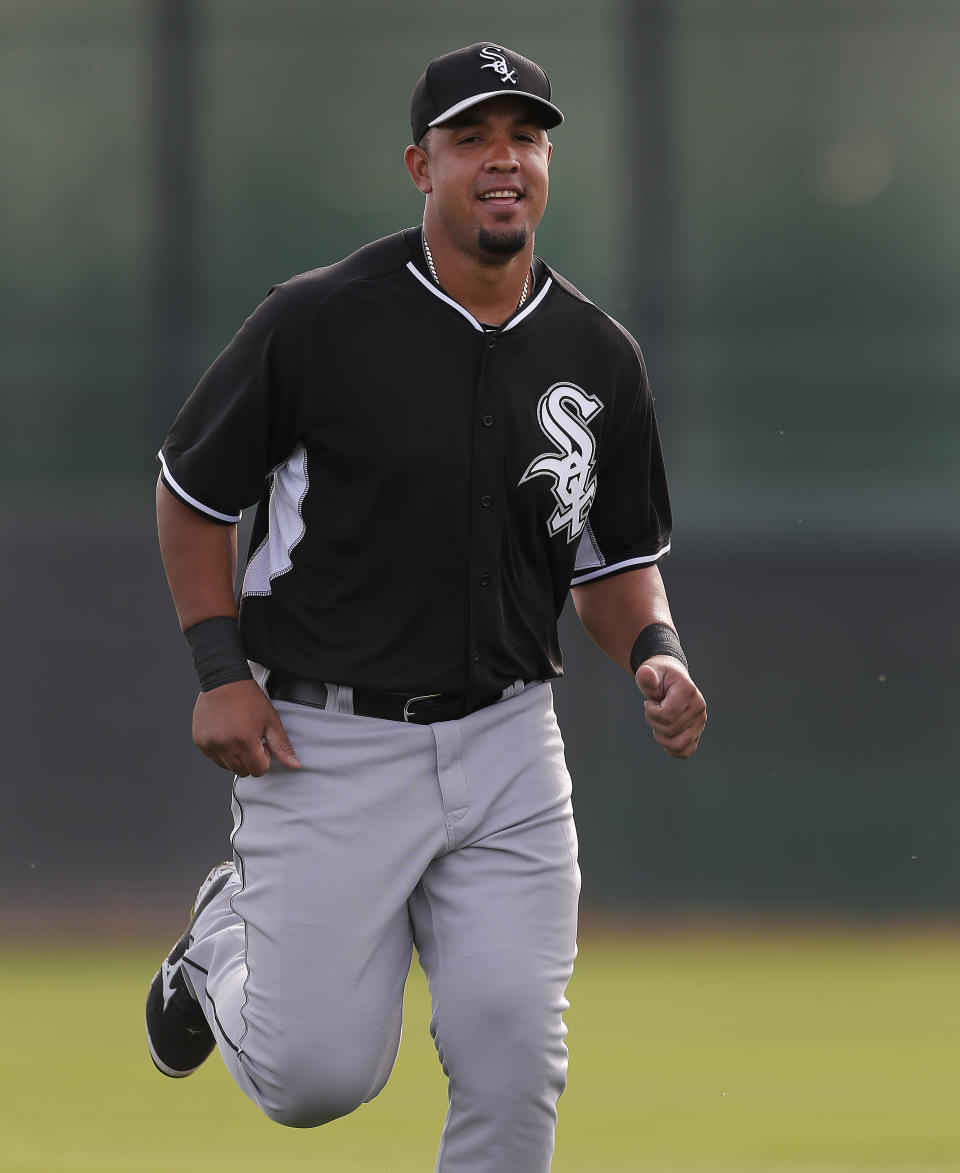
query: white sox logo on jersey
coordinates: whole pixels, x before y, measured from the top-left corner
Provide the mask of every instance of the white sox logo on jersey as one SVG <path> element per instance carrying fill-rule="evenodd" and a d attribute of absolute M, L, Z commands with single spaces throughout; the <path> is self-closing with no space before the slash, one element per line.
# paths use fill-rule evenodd
<path fill-rule="evenodd" d="M 500 77 L 502 83 L 518 84 L 515 71 L 510 68 L 504 54 L 494 46 L 487 46 L 480 50 L 480 56 L 486 59 L 487 63 L 483 65 L 480 69 L 493 69 Z"/>
<path fill-rule="evenodd" d="M 550 387 L 541 398 L 538 407 L 538 416 L 541 429 L 559 448 L 560 454 L 548 452 L 533 460 L 520 480 L 521 485 L 537 475 L 549 476 L 554 480 L 553 493 L 558 503 L 547 524 L 551 536 L 559 535 L 566 528 L 568 544 L 577 538 L 583 529 L 596 489 L 594 472 L 595 456 L 595 438 L 586 424 L 604 407 L 601 401 L 574 384 L 561 382 Z"/>

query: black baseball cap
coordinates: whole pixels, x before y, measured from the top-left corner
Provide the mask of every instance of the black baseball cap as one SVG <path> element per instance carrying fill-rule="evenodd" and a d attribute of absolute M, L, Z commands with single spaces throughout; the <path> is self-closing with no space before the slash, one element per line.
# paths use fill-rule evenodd
<path fill-rule="evenodd" d="M 411 101 L 411 125 L 414 143 L 418 143 L 430 127 L 444 123 L 464 110 L 492 98 L 505 95 L 526 99 L 536 104 L 545 130 L 557 126 L 563 121 L 563 114 L 551 101 L 551 84 L 544 70 L 533 61 L 512 50 L 490 42 L 480 42 L 439 57 L 430 62 L 414 89 Z"/>

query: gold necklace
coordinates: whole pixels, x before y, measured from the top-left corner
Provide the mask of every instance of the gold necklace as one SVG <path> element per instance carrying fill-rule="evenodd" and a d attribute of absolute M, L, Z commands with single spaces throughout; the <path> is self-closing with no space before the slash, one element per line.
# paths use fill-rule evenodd
<path fill-rule="evenodd" d="M 424 234 L 422 239 L 425 257 L 431 275 L 435 283 L 441 288 L 431 251 Z M 527 299 L 529 291 L 530 275 L 530 270 L 528 269 L 525 279 L 521 295 L 517 307 L 517 311 L 523 306 Z"/>

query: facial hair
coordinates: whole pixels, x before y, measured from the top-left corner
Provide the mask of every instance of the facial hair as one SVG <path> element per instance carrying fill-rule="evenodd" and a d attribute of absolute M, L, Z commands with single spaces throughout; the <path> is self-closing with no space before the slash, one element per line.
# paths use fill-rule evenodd
<path fill-rule="evenodd" d="M 508 229 L 498 232 L 485 227 L 480 228 L 478 232 L 478 242 L 480 249 L 488 253 L 504 256 L 514 255 L 522 251 L 527 243 L 528 235 L 525 225 L 516 228 Z"/>

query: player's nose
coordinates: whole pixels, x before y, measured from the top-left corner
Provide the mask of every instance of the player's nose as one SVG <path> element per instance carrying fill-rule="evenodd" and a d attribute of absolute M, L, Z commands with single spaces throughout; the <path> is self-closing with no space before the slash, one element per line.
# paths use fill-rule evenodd
<path fill-rule="evenodd" d="M 519 160 L 509 150 L 503 149 L 497 151 L 493 151 L 486 161 L 484 169 L 489 173 L 513 173 L 519 170 Z"/>

